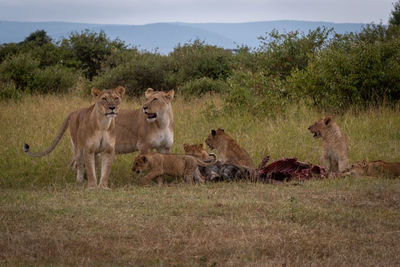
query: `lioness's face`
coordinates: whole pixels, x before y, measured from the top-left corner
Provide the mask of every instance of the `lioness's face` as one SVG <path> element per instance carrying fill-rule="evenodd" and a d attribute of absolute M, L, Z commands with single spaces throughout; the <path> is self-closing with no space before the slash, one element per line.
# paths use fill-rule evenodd
<path fill-rule="evenodd" d="M 205 143 L 210 147 L 208 148 L 212 149 L 216 148 L 219 143 L 220 143 L 222 138 L 220 137 L 223 136 L 225 134 L 223 129 L 220 129 L 216 130 L 211 130 L 211 132 L 205 141 Z"/>
<path fill-rule="evenodd" d="M 359 176 L 367 175 L 368 163 L 367 159 L 362 161 L 358 162 L 352 165 L 348 171 L 350 173 Z"/>
<path fill-rule="evenodd" d="M 162 116 L 165 111 L 169 108 L 174 96 L 174 91 L 172 90 L 167 93 L 160 91 L 154 91 L 153 89 L 149 88 L 145 93 L 146 100 L 144 104 L 143 105 L 143 111 L 146 116 L 147 121 L 152 122 L 154 122 L 160 116 Z"/>
<path fill-rule="evenodd" d="M 119 86 L 118 88 L 100 91 L 98 89 L 94 88 L 92 90 L 92 96 L 94 97 L 96 101 L 96 105 L 99 111 L 103 114 L 108 117 L 116 117 L 120 109 L 120 106 L 122 98 L 125 92 L 125 88 L 121 86 Z"/>
<path fill-rule="evenodd" d="M 135 159 L 135 160 L 132 167 L 132 171 L 135 171 L 136 173 L 140 173 L 148 169 L 149 167 L 149 161 L 145 155 L 138 155 Z"/>
<path fill-rule="evenodd" d="M 326 117 L 316 122 L 312 125 L 308 127 L 308 130 L 312 133 L 314 138 L 318 138 L 322 136 L 322 132 L 325 128 L 329 126 L 332 121 L 331 117 Z"/>
<path fill-rule="evenodd" d="M 188 144 L 184 144 L 184 150 L 186 155 L 190 155 L 204 160 L 212 159 L 209 154 L 204 148 L 204 145 L 202 144 L 194 144 L 192 145 Z"/>

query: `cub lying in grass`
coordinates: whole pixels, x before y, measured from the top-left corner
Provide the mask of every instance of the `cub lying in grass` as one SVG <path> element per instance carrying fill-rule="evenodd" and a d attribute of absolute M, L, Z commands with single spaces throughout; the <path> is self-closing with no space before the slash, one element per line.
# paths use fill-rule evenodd
<path fill-rule="evenodd" d="M 194 180 L 201 183 L 204 183 L 204 179 L 200 173 L 198 167 L 201 166 L 208 166 L 214 164 L 215 162 L 206 163 L 192 156 L 184 155 L 163 154 L 159 153 L 145 153 L 137 156 L 132 166 L 132 170 L 138 173 L 140 173 L 146 170 L 152 170 L 146 175 L 140 179 L 139 184 L 147 184 L 153 179 L 162 175 L 183 176 L 187 183 L 193 183 Z"/>
<path fill-rule="evenodd" d="M 358 176 L 367 176 L 378 177 L 393 178 L 400 177 L 400 162 L 387 162 L 379 160 L 373 161 L 368 162 L 368 160 L 363 160 L 352 165 L 350 169 L 348 170 L 348 174 L 352 174 Z"/>

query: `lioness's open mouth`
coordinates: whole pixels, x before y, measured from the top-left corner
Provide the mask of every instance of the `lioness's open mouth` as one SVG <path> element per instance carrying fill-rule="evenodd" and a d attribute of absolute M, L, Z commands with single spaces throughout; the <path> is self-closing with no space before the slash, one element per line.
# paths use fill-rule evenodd
<path fill-rule="evenodd" d="M 147 119 L 154 119 L 158 116 L 157 115 L 156 113 L 146 113 L 148 112 L 144 113 L 147 115 Z"/>

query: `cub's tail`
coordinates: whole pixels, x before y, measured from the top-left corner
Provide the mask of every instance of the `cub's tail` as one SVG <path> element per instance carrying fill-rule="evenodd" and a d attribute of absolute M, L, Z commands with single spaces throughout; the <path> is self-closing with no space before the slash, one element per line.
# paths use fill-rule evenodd
<path fill-rule="evenodd" d="M 74 113 L 71 113 L 64 121 L 55 139 L 49 148 L 42 152 L 34 153 L 30 152 L 30 147 L 29 145 L 25 143 L 23 147 L 24 152 L 29 156 L 34 157 L 41 157 L 46 155 L 53 151 L 58 144 L 67 128 L 68 128 L 68 124 L 72 114 Z"/>

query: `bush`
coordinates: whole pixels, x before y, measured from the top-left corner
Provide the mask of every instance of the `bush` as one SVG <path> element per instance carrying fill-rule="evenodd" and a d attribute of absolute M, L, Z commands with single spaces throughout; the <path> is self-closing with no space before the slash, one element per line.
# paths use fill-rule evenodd
<path fill-rule="evenodd" d="M 344 45 L 340 47 L 336 45 L 328 48 L 313 56 L 307 68 L 303 71 L 295 72 L 291 78 L 294 88 L 300 95 L 309 97 L 312 104 L 324 108 L 334 111 L 341 111 L 353 105 L 362 107 L 383 102 L 396 103 L 400 98 L 400 63 L 398 59 L 400 56 L 400 42 L 399 38 L 391 38 L 388 40 L 371 42 L 358 39 L 357 42 L 353 41 L 348 45 Z M 365 36 L 364 32 L 360 37 Z"/>
<path fill-rule="evenodd" d="M 198 96 L 202 95 L 206 93 L 222 93 L 228 91 L 228 87 L 226 83 L 224 81 L 220 80 L 215 80 L 205 77 L 198 79 L 184 83 L 183 85 L 179 86 L 177 91 L 187 96 Z"/>
<path fill-rule="evenodd" d="M 21 92 L 16 89 L 15 83 L 12 82 L 4 83 L 0 81 L 0 100 L 15 99 L 19 99 L 21 96 Z"/>
<path fill-rule="evenodd" d="M 35 60 L 29 52 L 24 54 L 18 54 L 10 57 L 3 61 L 0 65 L 0 79 L 3 83 L 7 83 L 12 82 L 15 86 L 17 90 L 24 91 L 29 91 L 34 80 L 35 76 L 39 69 L 40 62 L 36 58 Z"/>
<path fill-rule="evenodd" d="M 124 63 L 120 61 L 116 67 L 107 67 L 104 72 L 93 80 L 93 86 L 104 88 L 113 88 L 119 85 L 126 87 L 128 95 L 135 96 L 140 95 L 149 87 L 159 90 L 167 90 L 175 88 L 175 84 L 171 80 L 171 79 L 167 57 L 158 54 L 146 53 L 140 53 L 135 50 L 123 52 L 126 59 Z"/>
<path fill-rule="evenodd" d="M 290 102 L 291 97 L 288 91 L 284 87 L 284 83 L 277 77 L 268 76 L 263 72 L 251 73 L 253 72 L 236 71 L 227 81 L 229 88 L 229 94 L 226 95 L 225 100 L 226 104 L 225 109 L 228 111 L 233 111 L 248 112 L 252 113 L 255 117 L 259 116 L 263 116 L 267 113 L 273 114 L 285 111 L 286 104 Z"/>
<path fill-rule="evenodd" d="M 205 44 L 199 40 L 195 40 L 194 42 L 181 45 L 179 44 L 169 56 L 172 66 L 172 73 L 176 84 L 182 84 L 185 82 L 205 77 L 216 80 L 219 79 L 225 79 L 232 74 L 231 68 L 232 52 L 226 50 L 215 46 Z"/>
<path fill-rule="evenodd" d="M 297 32 L 298 31 L 281 34 L 275 30 L 270 33 L 265 37 L 259 37 L 261 44 L 256 53 L 256 63 L 259 70 L 265 71 L 267 75 L 276 75 L 282 78 L 289 76 L 294 69 L 303 69 L 307 67 L 309 58 L 310 55 L 319 51 L 324 48 L 333 30 L 331 29 L 319 28 L 311 30 L 306 34 Z"/>
<path fill-rule="evenodd" d="M 66 68 L 59 65 L 48 67 L 42 70 L 38 71 L 31 85 L 31 91 L 37 93 L 66 93 L 75 86 L 79 78 L 79 76 L 69 69 Z"/>

